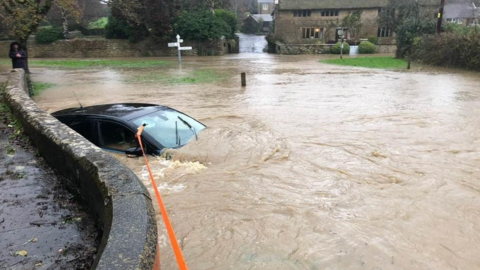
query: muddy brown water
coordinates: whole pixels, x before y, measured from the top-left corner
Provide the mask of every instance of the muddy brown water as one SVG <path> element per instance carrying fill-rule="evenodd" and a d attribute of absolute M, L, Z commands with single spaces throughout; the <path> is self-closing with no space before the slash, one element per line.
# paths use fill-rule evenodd
<path fill-rule="evenodd" d="M 424 68 L 408 72 L 333 66 L 319 63 L 320 56 L 282 56 L 241 54 L 237 56 L 198 58 L 186 58 L 181 70 L 174 62 L 168 67 L 145 70 L 59 70 L 35 69 L 34 80 L 59 84 L 36 98 L 41 107 L 51 112 L 78 105 L 72 94 L 74 90 L 84 106 L 115 102 L 145 102 L 162 104 L 176 108 L 204 122 L 209 128 L 200 134 L 200 140 L 174 152 L 174 162 L 158 158 L 152 160 L 154 171 L 188 264 L 194 269 L 480 269 L 480 152 L 480 75 L 474 73 Z M 219 80 L 215 82 L 192 84 L 134 81 L 145 72 L 180 76 L 204 68 L 216 71 Z M 163 269 L 177 269 L 163 225 L 159 225 Z M 135 171 L 151 190 L 142 159 L 129 159 L 116 155 Z M 248 73 L 248 87 L 241 89 L 239 75 L 243 70 Z"/>

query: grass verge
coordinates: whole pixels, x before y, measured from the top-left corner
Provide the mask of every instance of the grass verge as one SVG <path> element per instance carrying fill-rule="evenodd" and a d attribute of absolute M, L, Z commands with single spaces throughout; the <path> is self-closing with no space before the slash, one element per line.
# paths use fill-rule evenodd
<path fill-rule="evenodd" d="M 89 22 L 87 26 L 88 29 L 104 29 L 108 23 L 108 17 L 103 17 L 95 21 Z"/>
<path fill-rule="evenodd" d="M 41 93 L 46 90 L 54 87 L 58 85 L 51 83 L 44 83 L 34 82 L 33 85 L 33 96 L 39 95 Z"/>
<path fill-rule="evenodd" d="M 170 62 L 158 60 L 131 61 L 121 60 L 73 60 L 70 59 L 66 60 L 30 60 L 29 62 L 30 66 L 48 67 L 65 68 L 77 69 L 92 68 L 145 68 L 166 66 L 170 65 Z"/>
<path fill-rule="evenodd" d="M 12 129 L 10 136 L 7 138 L 10 140 L 18 140 L 26 142 L 28 141 L 28 139 L 24 132 L 23 128 L 20 123 L 12 113 L 10 106 L 5 102 L 4 92 L 5 92 L 6 83 L 2 83 L 4 84 L 0 84 L 0 129 L 5 128 Z M 10 146 L 6 146 L 5 149 L 7 155 L 11 155 L 15 154 L 15 148 Z"/>
<path fill-rule="evenodd" d="M 347 66 L 364 67 L 368 68 L 391 69 L 401 69 L 407 67 L 407 61 L 401 59 L 397 59 L 390 57 L 362 57 L 360 58 L 356 58 L 334 59 L 330 59 L 319 61 L 322 63 L 338 65 Z"/>
<path fill-rule="evenodd" d="M 161 74 L 157 73 L 152 73 L 139 76 L 135 76 L 131 81 L 133 82 L 148 83 L 155 83 L 178 84 L 190 84 L 209 83 L 213 83 L 221 81 L 225 78 L 224 75 L 220 74 L 214 70 L 206 69 L 200 70 L 195 70 L 191 73 L 185 76 L 173 77 L 170 75 Z"/>
<path fill-rule="evenodd" d="M 60 68 L 75 69 L 98 68 L 145 68 L 158 67 L 169 66 L 171 63 L 167 61 L 157 60 L 145 60 L 141 61 L 135 60 L 131 61 L 125 60 L 108 60 L 110 59 L 100 60 L 91 59 L 85 60 L 75 60 L 71 59 L 59 60 L 46 60 L 30 59 L 29 62 L 30 67 L 45 67 Z M 0 65 L 11 65 L 11 61 L 7 59 L 0 60 Z"/>

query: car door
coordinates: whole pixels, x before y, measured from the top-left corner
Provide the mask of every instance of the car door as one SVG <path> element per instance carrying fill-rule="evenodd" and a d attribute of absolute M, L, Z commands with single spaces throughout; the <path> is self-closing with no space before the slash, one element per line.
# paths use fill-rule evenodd
<path fill-rule="evenodd" d="M 113 151 L 124 152 L 129 149 L 139 147 L 138 141 L 135 137 L 135 132 L 128 127 L 120 123 L 114 122 L 113 121 L 99 120 L 98 125 L 99 143 L 102 148 Z"/>
<path fill-rule="evenodd" d="M 74 118 L 66 120 L 63 122 L 66 124 L 72 129 L 91 142 L 96 145 L 98 145 L 98 139 L 97 132 L 95 132 L 95 130 L 94 121 L 90 120 L 91 119 L 79 118 Z"/>

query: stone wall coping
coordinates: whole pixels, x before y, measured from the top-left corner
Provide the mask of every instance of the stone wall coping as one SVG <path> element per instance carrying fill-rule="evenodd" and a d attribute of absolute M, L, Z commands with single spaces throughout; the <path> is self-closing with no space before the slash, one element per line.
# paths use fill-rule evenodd
<path fill-rule="evenodd" d="M 9 75 L 5 92 L 5 99 L 35 146 L 48 163 L 61 175 L 65 177 L 66 186 L 74 192 L 78 193 L 91 209 L 91 214 L 103 231 L 101 243 L 92 269 L 125 269 L 152 270 L 158 257 L 157 240 L 157 228 L 151 198 L 148 191 L 133 172 L 117 160 L 38 107 L 28 94 L 25 72 L 20 69 L 15 69 Z"/>

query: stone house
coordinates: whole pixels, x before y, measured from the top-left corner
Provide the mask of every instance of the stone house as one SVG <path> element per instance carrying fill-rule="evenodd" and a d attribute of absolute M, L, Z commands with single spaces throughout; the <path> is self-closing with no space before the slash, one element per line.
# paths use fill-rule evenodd
<path fill-rule="evenodd" d="M 258 14 L 267 14 L 271 15 L 274 10 L 275 6 L 275 0 L 258 0 Z"/>
<path fill-rule="evenodd" d="M 462 24 L 467 26 L 472 25 L 479 25 L 480 1 L 475 2 L 471 0 L 448 0 L 445 6 L 444 10 L 444 14 L 443 19 L 448 23 L 453 23 Z"/>
<path fill-rule="evenodd" d="M 355 40 L 371 38 L 378 38 L 378 44 L 387 45 L 395 43 L 395 35 L 392 30 L 377 24 L 378 15 L 382 12 L 390 12 L 384 9 L 388 5 L 388 0 L 279 0 L 274 12 L 275 36 L 286 44 L 318 44 L 333 43 L 337 41 L 338 37 L 336 29 L 342 26 L 342 22 L 344 18 L 357 11 L 361 11 L 361 20 L 362 26 L 357 32 L 355 37 L 351 31 L 346 31 L 346 36 L 347 40 Z M 423 5 L 430 5 L 439 7 L 440 0 L 421 0 Z"/>
<path fill-rule="evenodd" d="M 265 33 L 269 33 L 271 32 L 273 19 L 271 15 L 269 14 L 250 14 L 244 21 L 243 26 L 249 25 L 249 27 L 245 28 L 245 27 L 242 29 L 245 33 L 250 34 L 257 34 L 257 32 L 248 31 L 250 30 L 248 29 L 256 29 L 260 30 L 258 32 Z"/>

